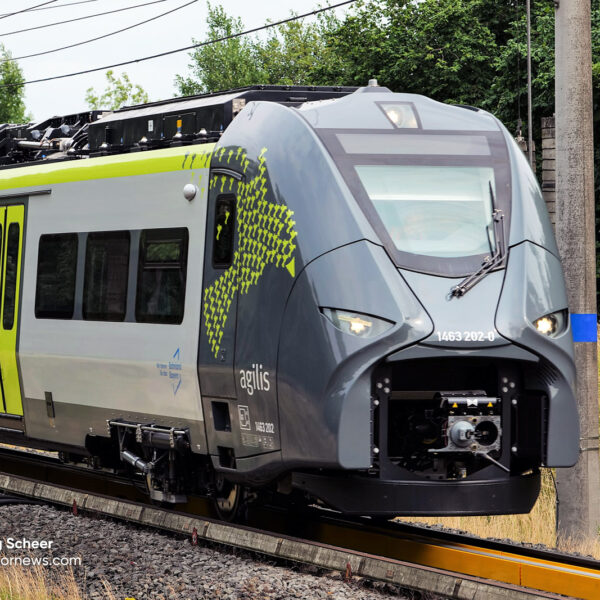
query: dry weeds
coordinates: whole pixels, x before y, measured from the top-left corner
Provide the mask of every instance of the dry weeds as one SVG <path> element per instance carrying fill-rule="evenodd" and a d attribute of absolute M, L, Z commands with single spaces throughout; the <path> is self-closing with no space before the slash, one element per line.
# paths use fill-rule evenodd
<path fill-rule="evenodd" d="M 485 516 L 475 517 L 404 517 L 399 519 L 406 522 L 442 525 L 447 528 L 464 531 L 485 538 L 505 539 L 534 544 L 542 544 L 551 548 L 557 548 L 556 521 L 556 496 L 552 469 L 542 469 L 542 484 L 539 498 L 530 513 L 519 515 Z M 566 552 L 593 556 L 600 559 L 600 537 L 590 540 L 561 540 L 560 550 Z"/>
<path fill-rule="evenodd" d="M 60 571 L 47 569 L 40 566 L 25 567 L 15 566 L 0 567 L 0 600 L 85 600 L 86 596 L 81 591 L 75 579 L 73 572 L 69 569 Z M 105 600 L 117 600 L 107 582 L 103 582 L 106 594 Z"/>

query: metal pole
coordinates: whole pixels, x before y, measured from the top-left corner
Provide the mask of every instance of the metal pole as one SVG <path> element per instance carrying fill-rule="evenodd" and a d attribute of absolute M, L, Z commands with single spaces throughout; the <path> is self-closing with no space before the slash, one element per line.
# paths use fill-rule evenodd
<path fill-rule="evenodd" d="M 528 157 L 531 168 L 535 171 L 533 147 L 532 122 L 532 80 L 531 57 L 531 19 L 530 0 L 526 0 L 527 26 L 527 77 L 528 99 L 528 114 L 527 118 L 528 140 Z"/>
<path fill-rule="evenodd" d="M 581 425 L 580 459 L 573 469 L 557 469 L 558 513 L 558 539 L 597 537 L 600 524 L 600 466 L 598 450 L 598 391 L 596 313 L 595 233 L 592 81 L 590 0 L 560 0 L 556 4 L 556 174 L 556 234 L 565 272 L 571 321 L 583 326 L 582 330 L 574 332 L 577 379 L 577 399 Z"/>

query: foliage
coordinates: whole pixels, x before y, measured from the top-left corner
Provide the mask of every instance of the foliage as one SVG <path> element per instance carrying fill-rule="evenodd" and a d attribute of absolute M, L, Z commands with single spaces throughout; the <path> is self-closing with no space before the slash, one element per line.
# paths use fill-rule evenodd
<path fill-rule="evenodd" d="M 23 123 L 28 121 L 28 117 L 25 113 L 24 93 L 24 88 L 22 84 L 25 80 L 22 71 L 16 62 L 12 60 L 11 54 L 0 42 L 0 77 L 0 123 Z"/>
<path fill-rule="evenodd" d="M 521 10 L 506 28 L 514 34 L 500 49 L 492 64 L 495 72 L 494 81 L 484 106 L 488 110 L 500 118 L 514 133 L 517 129 L 517 121 L 520 116 L 526 122 L 527 98 L 527 65 L 526 20 L 525 10 Z M 540 132 L 541 118 L 551 116 L 554 112 L 554 80 L 555 76 L 554 57 L 554 3 L 548 0 L 539 0 L 532 3 L 532 24 L 531 37 L 533 133 L 537 148 L 541 148 Z"/>
<path fill-rule="evenodd" d="M 139 84 L 133 84 L 125 72 L 119 77 L 115 77 L 113 70 L 108 70 L 106 73 L 108 84 L 105 90 L 102 94 L 98 95 L 95 90 L 91 87 L 87 89 L 85 99 L 90 109 L 94 110 L 105 109 L 115 110 L 124 106 L 145 103 L 149 102 L 148 94 L 144 90 Z"/>
<path fill-rule="evenodd" d="M 353 84 L 364 85 L 369 78 L 376 77 L 380 83 L 396 91 L 424 93 L 431 97 L 457 103 L 471 103 L 490 87 L 494 73 L 489 67 L 490 58 L 496 53 L 496 42 L 490 29 L 478 19 L 479 1 L 466 2 L 458 0 L 426 0 L 417 3 L 409 0 L 373 0 L 359 6 L 354 15 L 346 19 L 333 39 L 335 51 L 347 58 L 347 72 Z"/>
<path fill-rule="evenodd" d="M 213 44 L 196 48 L 190 56 L 190 76 L 176 75 L 175 84 L 180 94 L 189 95 L 242 87 L 259 83 L 286 85 L 322 85 L 336 83 L 331 77 L 333 72 L 341 72 L 340 64 L 344 62 L 333 50 L 330 43 L 330 35 L 339 28 L 339 23 L 333 14 L 324 13 L 315 23 L 305 23 L 301 21 L 292 21 L 273 27 L 265 39 L 249 36 L 236 37 Z M 206 41 L 216 40 L 241 33 L 244 29 L 242 21 L 227 15 L 222 6 L 214 7 L 208 4 L 207 31 Z M 193 44 L 203 43 L 195 38 Z"/>
<path fill-rule="evenodd" d="M 265 38 L 242 36 L 198 48 L 191 55 L 190 76 L 176 76 L 176 86 L 181 94 L 194 94 L 245 86 L 258 83 L 293 85 L 363 85 L 374 76 L 384 85 L 396 91 L 420 93 L 441 101 L 476 105 L 509 113 L 520 95 L 516 90 L 516 77 L 520 75 L 521 88 L 524 84 L 524 9 L 522 0 L 470 0 L 360 0 L 342 22 L 332 13 L 322 13 L 316 22 L 292 21 L 270 29 Z M 241 20 L 229 16 L 221 6 L 212 7 L 209 3 L 206 41 L 239 34 L 245 29 Z M 538 0 L 539 13 L 554 6 L 550 0 Z M 547 52 L 539 46 L 539 59 L 549 61 Z M 523 67 L 520 73 L 515 64 L 519 54 Z M 545 25 L 551 24 L 547 17 Z"/>
<path fill-rule="evenodd" d="M 196 49 L 191 56 L 192 74 L 186 78 L 178 76 L 176 81 L 180 92 L 190 94 L 260 83 L 281 84 L 364 85 L 373 76 L 392 90 L 422 94 L 440 101 L 474 105 L 488 110 L 500 118 L 514 133 L 520 116 L 525 121 L 527 104 L 526 71 L 526 15 L 525 0 L 359 0 L 341 22 L 331 13 L 322 13 L 317 22 L 293 21 L 270 30 L 266 38 L 244 36 Z M 541 118 L 554 113 L 554 0 L 531 0 L 532 26 L 532 72 L 534 137 L 538 137 Z M 222 7 L 208 5 L 208 40 L 240 33 L 244 30 L 242 21 L 228 16 Z M 592 0 L 592 28 L 593 80 L 596 103 L 600 92 L 600 0 Z M 600 111 L 596 111 L 596 122 L 600 124 Z"/>
<path fill-rule="evenodd" d="M 250 38 L 243 36 L 231 39 L 207 46 L 196 48 L 191 55 L 192 61 L 189 66 L 193 74 L 188 77 L 176 76 L 175 82 L 180 94 L 189 95 L 234 88 L 250 85 L 260 81 L 259 70 L 255 64 L 253 43 Z M 218 39 L 241 33 L 244 28 L 241 20 L 228 16 L 221 6 L 211 7 L 209 3 L 207 20 L 208 30 L 207 41 Z M 194 45 L 202 42 L 193 39 Z"/>
<path fill-rule="evenodd" d="M 291 21 L 269 30 L 269 35 L 264 43 L 255 42 L 255 59 L 263 80 L 271 84 L 286 85 L 332 85 L 340 82 L 341 76 L 332 76 L 335 71 L 342 71 L 344 62 L 334 50 L 331 44 L 330 35 L 338 29 L 340 24 L 333 13 L 324 13 L 315 23 L 306 23 L 302 21 Z"/>

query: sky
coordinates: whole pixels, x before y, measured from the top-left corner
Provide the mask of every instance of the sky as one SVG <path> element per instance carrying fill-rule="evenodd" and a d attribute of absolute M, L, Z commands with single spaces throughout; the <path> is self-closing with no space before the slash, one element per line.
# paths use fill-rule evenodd
<path fill-rule="evenodd" d="M 0 40 L 15 58 L 72 44 L 118 30 L 189 3 L 192 0 L 164 0 L 148 6 L 28 32 L 11 34 L 18 30 L 145 3 L 153 0 L 88 0 L 81 4 L 79 0 L 57 0 L 41 9 L 5 17 L 1 15 L 42 4 L 43 0 L 0 0 Z M 188 6 L 156 20 L 122 33 L 77 47 L 41 56 L 18 60 L 26 81 L 108 65 L 190 45 L 193 39 L 205 39 L 207 10 L 206 0 L 198 0 Z M 101 93 L 106 87 L 105 69 L 94 73 L 49 82 L 26 85 L 25 101 L 27 109 L 37 122 L 55 115 L 64 115 L 89 110 L 85 101 L 86 90 L 91 87 Z M 175 74 L 188 74 L 189 52 L 180 52 L 166 57 L 113 69 L 116 75 L 126 72 L 133 83 L 141 84 L 153 101 L 176 96 L 174 82 Z M 221 4 L 228 14 L 241 18 L 246 30 L 265 24 L 266 20 L 277 21 L 289 17 L 292 10 L 297 14 L 307 13 L 327 3 L 322 0 L 273 0 L 254 2 L 243 0 L 213 0 L 212 4 Z M 335 12 L 342 18 L 347 7 L 340 7 Z"/>

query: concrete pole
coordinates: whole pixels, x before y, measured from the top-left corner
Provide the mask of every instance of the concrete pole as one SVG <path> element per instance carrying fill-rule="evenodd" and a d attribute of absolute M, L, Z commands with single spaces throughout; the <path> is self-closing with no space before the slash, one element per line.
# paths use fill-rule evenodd
<path fill-rule="evenodd" d="M 557 469 L 558 509 L 558 530 L 559 540 L 597 536 L 600 523 L 600 467 L 598 449 L 599 430 L 596 319 L 595 228 L 591 56 L 591 13 L 590 0 L 559 0 L 556 4 L 556 172 L 556 230 L 559 249 L 564 266 L 572 323 L 582 325 L 585 333 L 574 335 L 577 373 L 577 399 L 581 426 L 580 459 L 573 469 Z"/>

